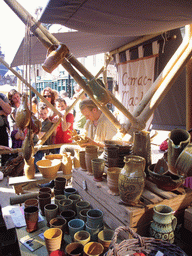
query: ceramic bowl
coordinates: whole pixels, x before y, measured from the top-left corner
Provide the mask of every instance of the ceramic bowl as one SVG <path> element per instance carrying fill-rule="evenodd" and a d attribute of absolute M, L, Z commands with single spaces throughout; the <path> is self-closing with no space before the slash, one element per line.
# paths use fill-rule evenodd
<path fill-rule="evenodd" d="M 47 178 L 54 179 L 56 176 L 61 164 L 61 161 L 57 159 L 52 160 L 47 159 L 41 160 L 40 160 L 36 162 L 38 169 L 44 178 Z"/>
<path fill-rule="evenodd" d="M 149 178 L 150 177 L 153 183 L 154 182 L 157 186 L 159 188 L 166 191 L 170 191 L 174 190 L 183 184 L 185 179 L 184 176 L 175 175 L 169 172 L 165 175 L 165 174 L 163 175 L 156 173 L 153 171 L 155 166 L 155 164 L 153 164 L 148 167 Z"/>

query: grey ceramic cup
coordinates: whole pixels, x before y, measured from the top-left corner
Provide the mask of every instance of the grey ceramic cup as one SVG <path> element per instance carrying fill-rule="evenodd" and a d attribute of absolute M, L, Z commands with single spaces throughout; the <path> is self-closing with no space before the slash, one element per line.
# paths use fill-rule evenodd
<path fill-rule="evenodd" d="M 50 220 L 57 217 L 58 211 L 58 205 L 54 204 L 49 204 L 45 205 L 44 209 L 45 215 L 47 222 L 47 226 L 50 227 Z"/>
<path fill-rule="evenodd" d="M 79 231 L 84 229 L 85 225 L 84 221 L 80 219 L 73 219 L 68 222 L 69 234 L 71 236 L 72 242 L 74 238 L 74 234 Z"/>
<path fill-rule="evenodd" d="M 87 223 L 86 221 L 87 226 L 89 226 L 91 228 L 99 228 L 103 226 L 103 212 L 101 210 L 97 209 L 90 209 L 87 213 Z"/>
<path fill-rule="evenodd" d="M 72 209 L 73 209 L 73 201 L 69 199 L 63 199 L 61 200 L 60 200 L 58 205 L 59 207 L 59 212 L 61 212 L 65 210 Z"/>

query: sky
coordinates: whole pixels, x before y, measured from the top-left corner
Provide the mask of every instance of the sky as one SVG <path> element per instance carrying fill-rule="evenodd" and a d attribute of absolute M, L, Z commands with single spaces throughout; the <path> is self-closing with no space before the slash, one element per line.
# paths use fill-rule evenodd
<path fill-rule="evenodd" d="M 22 40 L 25 35 L 25 25 L 20 19 L 12 10 L 7 4 L 4 0 L 0 0 L 0 44 L 2 53 L 5 54 L 5 61 L 10 65 L 19 47 Z M 48 2 L 48 0 L 17 0 L 17 2 L 21 4 L 35 19 L 35 9 L 40 6 L 44 8 Z"/>

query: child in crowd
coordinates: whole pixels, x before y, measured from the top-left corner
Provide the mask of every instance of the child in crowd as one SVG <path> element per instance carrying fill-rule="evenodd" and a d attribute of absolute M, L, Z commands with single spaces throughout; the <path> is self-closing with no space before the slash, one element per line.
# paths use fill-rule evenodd
<path fill-rule="evenodd" d="M 38 110 L 39 118 L 42 123 L 42 127 L 40 132 L 36 135 L 34 135 L 34 145 L 41 139 L 46 132 L 48 132 L 52 125 L 52 123 L 49 119 L 48 120 L 49 110 L 46 104 L 42 102 L 38 103 Z M 36 169 L 36 172 L 38 172 L 38 167 L 37 169 L 36 163 L 37 161 L 41 160 L 44 155 L 45 154 L 49 154 L 49 150 L 40 150 L 34 155 L 35 159 L 34 161 Z M 52 136 L 50 136 L 46 141 L 44 144 L 44 145 L 48 145 L 52 144 Z"/>
<path fill-rule="evenodd" d="M 54 133 L 55 137 L 54 143 L 57 144 L 68 143 L 72 143 L 72 139 L 70 133 L 69 135 L 69 130 L 72 131 L 73 129 L 74 117 L 72 113 L 68 113 L 66 116 L 66 110 L 67 106 L 66 102 L 63 98 L 59 97 L 60 98 L 56 99 L 55 106 L 56 107 L 58 111 L 60 111 L 63 115 L 61 122 L 57 127 Z M 53 122 L 57 122 L 57 121 L 59 118 L 57 115 L 53 120 Z"/>

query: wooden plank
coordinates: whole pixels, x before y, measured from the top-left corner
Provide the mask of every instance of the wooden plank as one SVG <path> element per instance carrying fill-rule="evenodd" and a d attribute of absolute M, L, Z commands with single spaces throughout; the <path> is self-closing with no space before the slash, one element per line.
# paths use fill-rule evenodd
<path fill-rule="evenodd" d="M 27 179 L 27 177 L 26 176 L 10 177 L 9 178 L 9 185 L 11 186 L 24 184 L 29 183 L 33 183 L 41 181 L 43 181 L 47 182 L 51 180 L 52 179 L 44 178 L 41 173 L 36 173 L 34 178 L 32 179 Z M 70 179 L 72 176 L 72 174 L 66 175 L 62 174 L 64 173 L 60 171 L 57 174 L 57 176 L 61 176 L 67 178 L 65 179 Z"/>
<path fill-rule="evenodd" d="M 169 191 L 165 191 L 160 189 L 156 186 L 157 185 L 148 180 L 146 180 L 145 183 L 146 188 L 152 192 L 158 195 L 164 199 L 170 199 L 176 197 L 178 196 L 174 193 Z"/>
<path fill-rule="evenodd" d="M 144 190 L 142 194 L 142 198 L 145 199 L 152 204 L 156 204 L 161 202 L 162 201 L 162 197 L 160 197 L 150 191 L 145 188 L 144 189 Z"/>

